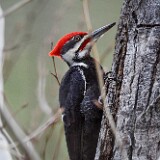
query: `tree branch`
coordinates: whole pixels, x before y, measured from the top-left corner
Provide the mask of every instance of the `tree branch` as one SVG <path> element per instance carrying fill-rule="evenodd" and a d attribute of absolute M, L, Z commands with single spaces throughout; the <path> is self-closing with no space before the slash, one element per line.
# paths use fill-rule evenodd
<path fill-rule="evenodd" d="M 3 95 L 4 91 L 3 76 L 3 72 L 4 56 L 3 52 L 5 40 L 4 39 L 5 27 L 5 23 L 4 18 L 1 18 L 0 21 L 0 110 L 3 110 L 4 106 L 4 97 Z M 7 130 L 3 129 L 3 124 L 1 114 L 0 115 L 0 129 L 1 127 L 0 132 L 0 159 L 12 160 L 11 151 L 9 148 L 9 144 L 8 140 L 14 141 L 12 139 L 6 131 Z M 0 14 L 3 14 L 3 11 L 0 5 Z M 19 154 L 19 152 L 16 153 Z"/>
<path fill-rule="evenodd" d="M 8 110 L 6 104 L 4 104 L 3 110 L 0 106 L 0 112 L 2 115 L 4 120 L 6 121 L 7 125 L 11 130 L 15 136 L 18 141 L 24 149 L 27 154 L 31 160 L 41 160 L 41 159 L 35 150 L 31 142 L 30 141 L 24 142 L 24 137 L 25 139 L 26 135 L 16 122 Z"/>
<path fill-rule="evenodd" d="M 9 15 L 22 7 L 32 1 L 33 0 L 24 0 L 22 1 L 21 1 L 15 4 L 2 13 L 0 14 L 0 18 L 5 17 Z"/>

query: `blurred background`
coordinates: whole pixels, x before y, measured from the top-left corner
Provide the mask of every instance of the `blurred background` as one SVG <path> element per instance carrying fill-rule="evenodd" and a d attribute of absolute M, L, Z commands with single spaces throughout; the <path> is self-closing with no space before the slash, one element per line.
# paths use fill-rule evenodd
<path fill-rule="evenodd" d="M 59 107 L 58 95 L 59 93 L 59 85 L 56 79 L 51 73 L 54 72 L 53 60 L 48 56 L 48 53 L 51 49 L 51 42 L 53 42 L 53 46 L 61 36 L 69 32 L 78 31 L 87 31 L 87 27 L 84 14 L 84 0 L 30 0 L 30 2 L 21 7 L 7 16 L 5 18 L 5 38 L 4 57 L 5 55 L 3 72 L 4 80 L 4 96 L 9 110 L 17 122 L 27 135 L 31 134 L 44 124 L 49 118 L 55 115 Z M 53 125 L 49 125 L 43 132 L 38 134 L 32 138 L 32 142 L 41 158 L 44 160 L 67 160 L 68 158 L 63 128 L 63 124 L 61 120 L 59 120 Z M 94 30 L 104 25 L 114 22 L 118 22 L 120 11 L 122 4 L 122 0 L 89 0 L 88 3 L 89 7 L 90 19 Z M 116 31 L 117 27 L 113 27 L 105 36 L 98 41 L 97 46 L 100 58 L 100 62 L 106 71 L 110 69 L 112 62 L 112 57 L 114 50 Z M 68 67 L 61 59 L 55 58 L 57 72 L 60 82 Z M 3 11 L 5 11 L 12 6 L 19 2 L 19 0 L 0 0 Z M 12 135 L 12 131 L 7 127 L 9 134 Z"/>

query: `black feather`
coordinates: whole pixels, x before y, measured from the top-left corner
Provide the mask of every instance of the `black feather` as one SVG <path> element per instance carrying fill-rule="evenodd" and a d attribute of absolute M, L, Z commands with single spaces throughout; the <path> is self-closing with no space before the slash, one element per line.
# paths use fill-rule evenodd
<path fill-rule="evenodd" d="M 96 71 L 95 64 L 95 60 L 89 57 L 82 62 L 88 64 L 88 69 L 82 66 L 78 66 L 70 67 L 69 71 L 65 75 L 62 81 L 60 88 L 59 101 L 60 99 L 60 106 L 64 108 L 63 118 L 65 131 L 66 139 L 70 160 L 93 160 L 95 155 L 98 138 L 101 124 L 102 112 L 94 103 L 93 100 L 98 100 L 100 93 Z M 80 70 L 83 72 L 84 76 L 83 78 L 82 74 Z"/>

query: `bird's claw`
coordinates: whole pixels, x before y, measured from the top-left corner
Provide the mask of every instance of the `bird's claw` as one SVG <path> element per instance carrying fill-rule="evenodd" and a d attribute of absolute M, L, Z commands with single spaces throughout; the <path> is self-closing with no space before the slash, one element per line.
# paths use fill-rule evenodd
<path fill-rule="evenodd" d="M 112 73 L 114 72 L 110 71 L 106 73 L 105 72 L 104 79 L 106 85 L 106 83 L 109 84 L 114 81 L 118 82 L 119 83 L 123 80 L 119 77 L 117 77 Z"/>

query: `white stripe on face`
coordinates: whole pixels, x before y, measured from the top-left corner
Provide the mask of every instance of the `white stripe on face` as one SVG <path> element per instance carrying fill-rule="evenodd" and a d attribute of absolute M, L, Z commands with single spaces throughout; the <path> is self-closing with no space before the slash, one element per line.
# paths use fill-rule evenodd
<path fill-rule="evenodd" d="M 69 49 L 66 53 L 62 55 L 62 58 L 71 65 L 74 63 L 74 59 L 76 56 L 76 52 L 84 41 L 88 36 L 87 34 L 86 36 L 85 36 L 76 44 L 75 45 L 73 48 Z M 82 58 L 86 55 L 86 51 L 88 50 L 84 50 L 84 53 L 83 51 L 79 52 L 78 57 L 77 58 L 81 59 Z"/>

